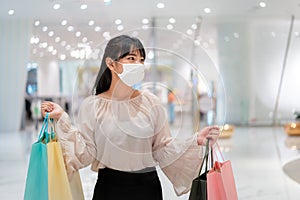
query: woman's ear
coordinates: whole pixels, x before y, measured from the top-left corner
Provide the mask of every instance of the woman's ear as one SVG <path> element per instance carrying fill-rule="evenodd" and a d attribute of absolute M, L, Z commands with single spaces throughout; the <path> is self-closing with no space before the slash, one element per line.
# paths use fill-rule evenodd
<path fill-rule="evenodd" d="M 111 70 L 115 70 L 113 69 L 114 67 L 114 61 L 109 57 L 108 56 L 105 60 L 107 67 Z"/>

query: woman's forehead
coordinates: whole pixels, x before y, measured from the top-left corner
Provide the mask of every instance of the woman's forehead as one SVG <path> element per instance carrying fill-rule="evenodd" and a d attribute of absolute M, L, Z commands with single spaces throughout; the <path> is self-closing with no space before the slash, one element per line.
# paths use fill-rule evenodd
<path fill-rule="evenodd" d="M 133 47 L 131 51 L 130 50 L 129 54 L 139 56 L 141 56 L 140 51 L 140 50 Z"/>

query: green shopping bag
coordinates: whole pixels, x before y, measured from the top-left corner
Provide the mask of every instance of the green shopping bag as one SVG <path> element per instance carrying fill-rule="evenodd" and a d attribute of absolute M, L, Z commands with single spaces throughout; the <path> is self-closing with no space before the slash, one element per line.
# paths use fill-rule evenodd
<path fill-rule="evenodd" d="M 47 149 L 46 144 L 50 141 L 49 136 L 47 132 L 48 126 L 48 122 L 49 112 L 46 115 L 39 134 L 38 139 L 32 146 L 30 158 L 27 175 L 24 196 L 24 200 L 48 200 L 48 168 L 47 153 Z"/>

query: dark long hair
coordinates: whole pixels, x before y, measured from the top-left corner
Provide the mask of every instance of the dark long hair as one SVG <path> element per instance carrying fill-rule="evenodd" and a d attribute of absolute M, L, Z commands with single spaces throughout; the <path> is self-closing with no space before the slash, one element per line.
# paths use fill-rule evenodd
<path fill-rule="evenodd" d="M 146 55 L 145 50 L 142 44 L 139 39 L 125 35 L 121 35 L 111 39 L 106 46 L 99 71 L 93 88 L 95 95 L 97 95 L 106 91 L 110 88 L 112 77 L 111 70 L 107 67 L 106 62 L 106 58 L 109 57 L 113 60 L 117 61 L 122 58 L 123 58 L 129 54 L 134 50 L 138 50 L 141 56 L 145 58 L 146 58 Z"/>

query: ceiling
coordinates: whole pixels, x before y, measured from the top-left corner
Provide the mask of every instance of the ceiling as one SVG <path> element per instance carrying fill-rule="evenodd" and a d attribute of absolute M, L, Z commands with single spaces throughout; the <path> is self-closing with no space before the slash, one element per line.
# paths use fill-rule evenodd
<path fill-rule="evenodd" d="M 0 19 L 20 19 L 31 20 L 33 26 L 30 57 L 32 61 L 48 58 L 61 60 L 78 59 L 83 55 L 84 59 L 99 59 L 99 56 L 103 50 L 103 46 L 107 40 L 115 35 L 123 33 L 139 37 L 149 46 L 155 46 L 151 36 L 156 35 L 156 43 L 163 43 L 169 41 L 165 46 L 175 49 L 182 48 L 183 45 L 192 46 L 194 42 L 182 42 L 183 39 L 188 38 L 192 41 L 196 40 L 196 44 L 202 44 L 206 41 L 210 48 L 214 48 L 215 34 L 215 21 L 226 18 L 232 19 L 249 18 L 284 18 L 288 19 L 293 14 L 300 13 L 300 0 L 265 0 L 266 7 L 260 7 L 260 0 L 229 0 L 225 1 L 219 0 L 133 0 L 64 0 L 60 1 L 50 0 L 2 0 L 0 10 Z M 151 28 L 153 21 L 158 28 L 155 34 Z M 165 8 L 158 8 L 158 3 L 163 3 Z M 8 15 L 9 10 L 14 9 L 14 15 Z M 60 4 L 59 10 L 53 8 L 55 4 Z M 81 4 L 85 4 L 87 8 L 82 11 Z M 205 30 L 198 30 L 205 23 Z M 205 8 L 210 8 L 210 13 L 205 12 Z M 67 25 L 62 25 L 63 20 L 67 21 Z M 34 23 L 39 20 L 39 25 Z M 174 18 L 175 22 L 171 20 L 169 18 Z M 90 22 L 92 19 L 94 23 Z"/>

